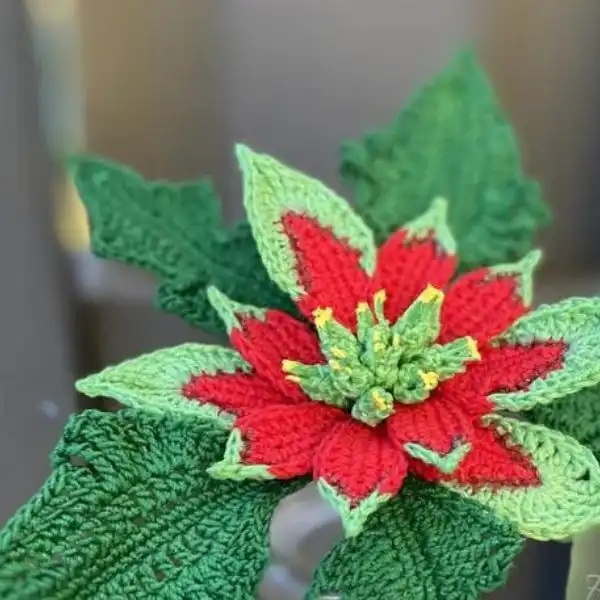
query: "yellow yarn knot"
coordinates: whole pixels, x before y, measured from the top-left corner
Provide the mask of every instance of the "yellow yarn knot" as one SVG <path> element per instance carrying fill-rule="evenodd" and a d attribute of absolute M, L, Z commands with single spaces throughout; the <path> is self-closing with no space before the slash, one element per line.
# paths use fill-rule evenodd
<path fill-rule="evenodd" d="M 423 303 L 442 302 L 444 298 L 444 292 L 430 284 L 428 284 L 426 288 L 421 293 L 418 298 L 418 301 Z"/>
<path fill-rule="evenodd" d="M 421 370 L 419 374 L 423 382 L 426 389 L 431 391 L 436 388 L 439 383 L 439 378 L 438 374 L 432 371 L 427 372 L 422 371 Z"/>
<path fill-rule="evenodd" d="M 333 315 L 333 311 L 331 307 L 327 307 L 325 308 L 318 308 L 313 311 L 314 321 L 317 328 L 323 327 L 327 322 L 331 320 Z"/>

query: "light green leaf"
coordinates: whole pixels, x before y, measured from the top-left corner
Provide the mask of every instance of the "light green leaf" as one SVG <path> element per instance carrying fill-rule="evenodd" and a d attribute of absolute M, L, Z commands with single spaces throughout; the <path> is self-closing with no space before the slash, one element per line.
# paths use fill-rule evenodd
<path fill-rule="evenodd" d="M 223 332 L 222 324 L 206 298 L 206 286 L 215 285 L 240 302 L 293 311 L 293 305 L 269 278 L 262 263 L 248 224 L 244 222 L 227 229 L 222 222 L 220 201 L 208 179 L 178 183 L 146 180 L 139 173 L 118 164 L 92 156 L 82 156 L 72 159 L 70 165 L 74 184 L 87 211 L 90 225 L 92 250 L 96 255 L 146 269 L 160 280 L 156 304 L 162 309 L 180 316 L 191 324 L 212 332 Z"/>
<path fill-rule="evenodd" d="M 597 459 L 600 459 L 600 385 L 578 391 L 551 405 L 538 405 L 523 415 L 528 420 L 562 432 L 576 439 L 585 446 L 591 449 Z"/>
<path fill-rule="evenodd" d="M 514 411 L 527 410 L 537 405 L 549 403 L 600 383 L 600 299 L 588 298 L 573 298 L 551 305 L 545 305 L 524 316 L 496 341 L 524 345 L 547 341 L 564 342 L 566 346 L 561 367 L 535 380 L 523 391 L 493 394 L 490 398 L 500 408 Z"/>
<path fill-rule="evenodd" d="M 246 371 L 250 368 L 234 350 L 216 346 L 189 343 L 174 347 L 160 350 L 124 362 L 78 381 L 76 387 L 78 391 L 90 397 L 107 397 L 112 398 L 129 407 L 142 409 L 148 411 L 201 417 L 228 426 L 231 422 L 231 417 L 214 406 L 189 400 L 183 394 L 183 386 L 189 382 L 191 378 L 202 374 L 213 375 L 220 373 L 233 373 L 239 370 Z"/>
<path fill-rule="evenodd" d="M 344 600 L 478 600 L 483 593 L 492 591 L 505 583 L 510 565 L 522 548 L 523 540 L 508 523 L 498 518 L 490 511 L 474 502 L 465 501 L 462 497 L 438 485 L 431 485 L 409 478 L 398 496 L 377 510 L 370 518 L 359 536 L 344 540 L 326 557 L 317 570 L 307 599 L 316 600 L 336 591 Z"/>
<path fill-rule="evenodd" d="M 53 455 L 53 472 L 40 491 L 10 520 L 0 535 L 0 597 L 6 600 L 145 600 L 149 599 L 248 600 L 256 599 L 256 588 L 269 558 L 269 524 L 274 510 L 284 496 L 297 490 L 303 482 L 289 484 L 280 482 L 238 483 L 212 480 L 204 470 L 221 454 L 226 432 L 198 419 L 160 415 L 127 409 L 114 413 L 88 411 L 71 419 Z"/>
<path fill-rule="evenodd" d="M 376 251 L 372 232 L 346 202 L 320 182 L 289 167 L 266 155 L 256 153 L 244 146 L 238 145 L 237 154 L 244 180 L 244 197 L 247 215 L 263 262 L 273 281 L 294 299 L 301 297 L 305 292 L 299 277 L 296 257 L 293 246 L 281 222 L 286 213 L 295 213 L 314 218 L 321 225 L 332 230 L 334 234 L 359 252 L 362 266 L 369 274 L 374 271 Z"/>
<path fill-rule="evenodd" d="M 600 467 L 592 452 L 574 439 L 545 427 L 513 419 L 496 416 L 487 418 L 497 427 L 500 434 L 506 437 L 506 443 L 516 445 L 531 457 L 540 475 L 541 485 L 516 488 L 489 486 L 473 488 L 456 484 L 447 485 L 465 496 L 481 503 L 514 525 L 522 535 L 539 540 L 561 540 L 575 535 L 600 522 Z"/>
<path fill-rule="evenodd" d="M 523 174 L 517 141 L 512 128 L 500 107 L 486 75 L 470 51 L 460 53 L 447 68 L 416 91 L 402 112 L 388 126 L 342 146 L 341 175 L 355 190 L 358 211 L 375 233 L 377 242 L 381 243 L 395 230 L 424 212 L 435 197 L 443 197 L 449 201 L 449 225 L 457 243 L 462 269 L 511 262 L 522 257 L 531 247 L 533 235 L 538 227 L 548 221 L 548 213 L 537 184 Z"/>

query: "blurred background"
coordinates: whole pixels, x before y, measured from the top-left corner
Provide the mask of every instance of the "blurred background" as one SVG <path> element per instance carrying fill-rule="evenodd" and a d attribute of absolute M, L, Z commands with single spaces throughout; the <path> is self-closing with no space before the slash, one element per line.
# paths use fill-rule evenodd
<path fill-rule="evenodd" d="M 597 293 L 600 288 L 600 238 L 597 234 L 600 133 L 600 73 L 598 69 L 600 4 L 597 0 L 298 0 L 1 0 L 0 5 L 0 267 L 2 286 L 0 297 L 0 517 L 1 523 L 38 488 L 47 474 L 47 458 L 69 413 L 91 404 L 75 397 L 71 384 L 78 375 L 158 347 L 200 338 L 197 332 L 151 308 L 153 283 L 138 272 L 99 261 L 89 256 L 86 218 L 61 165 L 66 154 L 82 150 L 101 154 L 134 167 L 150 178 L 187 179 L 210 173 L 220 191 L 228 219 L 241 216 L 240 186 L 231 151 L 234 141 L 244 141 L 340 188 L 336 173 L 338 142 L 385 123 L 399 110 L 410 89 L 441 68 L 464 42 L 476 43 L 521 138 L 528 171 L 542 181 L 557 220 L 542 240 L 547 253 L 539 299 L 553 300 L 568 294 Z M 569 545 L 531 545 L 514 570 L 509 587 L 493 598 L 560 600 L 563 596 Z M 282 583 L 276 592 L 265 588 L 264 597 L 283 598 Z"/>

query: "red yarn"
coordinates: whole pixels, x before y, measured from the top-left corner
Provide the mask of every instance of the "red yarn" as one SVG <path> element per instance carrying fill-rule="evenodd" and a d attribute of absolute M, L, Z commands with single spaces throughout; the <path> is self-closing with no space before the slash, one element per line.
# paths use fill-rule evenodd
<path fill-rule="evenodd" d="M 286 396 L 274 388 L 269 381 L 255 374 L 248 374 L 239 372 L 232 374 L 223 373 L 215 375 L 195 375 L 183 388 L 183 393 L 187 398 L 200 402 L 207 402 L 213 404 L 227 412 L 242 415 L 275 404 L 293 404 L 297 402 L 295 398 Z"/>
<path fill-rule="evenodd" d="M 387 294 L 385 309 L 385 315 L 391 322 L 395 322 L 404 312 L 419 294 L 430 284 L 438 288 L 443 288 L 451 278 L 455 270 L 456 264 L 456 258 L 445 253 L 433 238 L 406 242 L 407 235 L 404 230 L 397 230 L 383 245 L 379 250 L 377 266 L 371 287 L 372 294 L 381 289 L 385 289 Z"/>
<path fill-rule="evenodd" d="M 460 464 L 457 470 L 450 476 L 446 476 L 447 479 L 461 483 L 474 485 L 493 484 L 508 486 L 538 485 L 540 482 L 539 473 L 529 458 L 520 451 L 518 447 L 507 445 L 507 441 L 491 428 L 477 427 L 472 442 L 472 449 Z"/>
<path fill-rule="evenodd" d="M 300 282 L 307 293 L 296 303 L 302 313 L 312 319 L 312 313 L 316 308 L 334 307 L 336 320 L 352 330 L 356 325 L 355 312 L 358 303 L 367 300 L 369 279 L 359 263 L 360 257 L 359 252 L 353 249 L 343 240 L 336 238 L 332 231 L 320 225 L 315 219 L 295 213 L 288 213 L 282 217 L 282 223 L 296 253 Z"/>
<path fill-rule="evenodd" d="M 305 364 L 314 364 L 324 362 L 317 338 L 312 329 L 308 325 L 297 320 L 282 311 L 269 310 L 266 314 L 264 321 L 254 318 L 240 317 L 242 327 L 234 329 L 231 333 L 230 338 L 233 345 L 243 358 L 253 366 L 257 373 L 267 379 L 282 393 L 296 400 L 308 400 L 301 388 L 287 380 L 281 368 L 282 361 L 292 356 L 297 360 Z"/>
<path fill-rule="evenodd" d="M 274 406 L 259 410 L 237 419 L 235 425 L 242 433 L 246 443 L 243 458 L 246 463 L 268 465 L 271 473 L 278 478 L 285 479 L 306 474 L 311 472 L 315 451 L 332 429 L 337 421 L 350 419 L 348 414 L 339 409 L 315 402 L 293 406 Z"/>
<path fill-rule="evenodd" d="M 416 404 L 399 406 L 394 414 L 386 420 L 389 436 L 400 450 L 405 443 L 417 443 L 441 454 L 445 454 L 451 451 L 457 441 L 464 442 L 470 441 L 473 435 L 473 417 L 461 409 L 459 405 L 454 402 L 452 398 L 436 391 L 424 402 Z"/>
<path fill-rule="evenodd" d="M 549 341 L 545 342 L 536 342 L 527 346 L 504 345 L 499 347 L 487 347 L 480 349 L 482 360 L 471 365 L 466 373 L 454 377 L 448 384 L 451 389 L 451 393 L 459 394 L 461 390 L 477 389 L 481 394 L 486 395 L 494 393 L 502 393 L 526 390 L 534 379 L 543 377 L 562 367 L 567 348 L 567 344 L 563 341 Z"/>
<path fill-rule="evenodd" d="M 336 487 L 354 502 L 366 498 L 376 490 L 382 494 L 388 493 L 393 494 L 399 490 L 406 475 L 408 466 L 404 457 L 393 445 L 387 435 L 384 426 L 372 428 L 354 420 L 346 420 L 335 425 L 316 453 L 314 464 L 314 479 L 322 478 Z"/>
<path fill-rule="evenodd" d="M 486 341 L 504 331 L 528 310 L 518 293 L 516 277 L 495 275 L 488 269 L 484 268 L 464 275 L 449 287 L 442 308 L 442 331 L 440 337 L 441 343 L 446 343 L 460 337 L 468 335 L 480 341 Z"/>
<path fill-rule="evenodd" d="M 230 334 L 235 347 L 254 370 L 251 374 L 196 375 L 184 388 L 185 395 L 196 400 L 210 402 L 239 416 L 234 424 L 243 436 L 242 463 L 266 465 L 275 477 L 288 478 L 310 473 L 332 485 L 354 504 L 374 493 L 396 493 L 409 470 L 430 481 L 452 480 L 471 485 L 539 485 L 539 474 L 529 458 L 491 428 L 483 427 L 481 417 L 494 411 L 488 394 L 526 389 L 533 381 L 562 366 L 566 345 L 562 342 L 539 342 L 526 346 L 491 347 L 485 343 L 503 331 L 528 310 L 519 296 L 516 276 L 494 274 L 487 268 L 464 276 L 449 286 L 442 310 L 442 343 L 467 335 L 478 340 L 481 361 L 467 364 L 466 372 L 444 382 L 422 403 L 412 405 L 396 404 L 394 414 L 376 428 L 352 418 L 349 413 L 309 398 L 297 384 L 285 379 L 281 364 L 284 359 L 313 364 L 324 362 L 314 329 L 279 311 L 268 311 L 264 320 L 245 315 L 237 316 L 242 324 Z M 281 221 L 296 253 L 300 282 L 307 293 L 297 301 L 301 311 L 311 318 L 313 309 L 331 307 L 336 320 L 349 327 L 354 327 L 356 303 L 370 299 L 373 292 L 385 288 L 387 295 L 385 309 L 390 320 L 395 320 L 429 283 L 440 288 L 448 282 L 454 269 L 454 258 L 445 255 L 432 239 L 405 244 L 406 232 L 397 232 L 379 251 L 379 264 L 371 281 L 360 266 L 358 252 L 310 217 L 288 213 Z M 442 455 L 451 451 L 459 443 L 469 442 L 473 447 L 450 477 L 404 453 L 404 445 L 411 441 Z"/>

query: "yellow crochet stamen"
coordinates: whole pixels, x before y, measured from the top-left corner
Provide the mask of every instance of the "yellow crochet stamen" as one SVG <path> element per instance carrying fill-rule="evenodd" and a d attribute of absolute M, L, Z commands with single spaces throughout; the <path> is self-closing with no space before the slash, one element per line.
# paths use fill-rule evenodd
<path fill-rule="evenodd" d="M 284 359 L 281 364 L 282 370 L 287 373 L 293 373 L 293 372 L 301 363 L 292 360 Z"/>
<path fill-rule="evenodd" d="M 337 358 L 343 358 L 347 357 L 347 353 L 343 350 L 339 348 L 335 347 L 331 349 L 331 353 Z"/>
<path fill-rule="evenodd" d="M 428 284 L 424 291 L 418 296 L 418 301 L 425 303 L 440 302 L 444 299 L 444 292 L 430 284 Z"/>
<path fill-rule="evenodd" d="M 382 411 L 386 409 L 387 407 L 385 400 L 385 398 L 378 392 L 373 390 L 372 395 L 373 403 L 376 409 Z"/>
<path fill-rule="evenodd" d="M 323 327 L 327 322 L 331 320 L 333 315 L 333 311 L 331 307 L 327 307 L 325 308 L 318 308 L 313 311 L 314 321 L 317 328 Z"/>
<path fill-rule="evenodd" d="M 373 298 L 375 303 L 382 303 L 382 304 L 386 301 L 387 297 L 387 295 L 385 289 L 382 289 L 375 293 Z"/>
<path fill-rule="evenodd" d="M 357 307 L 357 313 L 361 314 L 369 311 L 370 310 L 369 307 L 368 303 L 364 302 L 360 302 Z"/>
<path fill-rule="evenodd" d="M 329 367 L 330 365 L 331 369 L 338 371 L 342 370 L 342 365 L 336 360 L 330 360 L 329 363 Z"/>
<path fill-rule="evenodd" d="M 439 377 L 437 373 L 431 371 L 427 372 L 420 371 L 419 374 L 427 390 L 432 390 L 436 388 L 439 383 Z"/>
<path fill-rule="evenodd" d="M 478 349 L 477 341 L 471 337 L 469 335 L 467 338 L 467 342 L 469 350 L 471 354 L 471 358 L 474 360 L 481 360 L 481 355 Z"/>

